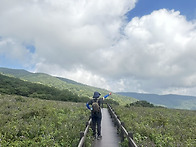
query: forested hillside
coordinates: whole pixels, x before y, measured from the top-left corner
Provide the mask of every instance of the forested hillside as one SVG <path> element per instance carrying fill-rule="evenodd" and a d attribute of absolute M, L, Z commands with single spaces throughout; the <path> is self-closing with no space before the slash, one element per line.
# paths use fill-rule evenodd
<path fill-rule="evenodd" d="M 23 80 L 30 81 L 28 82 L 40 83 L 44 85 L 51 86 L 61 90 L 65 90 L 66 89 L 79 96 L 80 97 L 87 97 L 91 98 L 93 94 L 94 91 L 99 91 L 102 95 L 103 96 L 112 91 L 107 91 L 107 90 L 94 87 L 82 84 L 68 79 L 51 76 L 47 74 L 41 73 L 33 73 L 23 70 L 16 69 L 0 68 L 0 73 L 11 76 L 19 78 Z M 108 98 L 111 99 L 112 99 L 123 105 L 131 103 L 136 101 L 136 99 L 134 98 L 129 97 L 120 95 L 114 93 Z"/>
<path fill-rule="evenodd" d="M 0 74 L 0 93 L 2 93 L 12 95 L 19 95 L 29 97 L 39 98 L 43 99 L 54 100 L 66 101 L 79 102 L 85 102 L 89 100 L 89 98 L 87 97 L 79 97 L 78 95 L 74 94 L 70 91 L 66 89 L 64 90 L 60 90 L 56 88 L 52 87 L 50 87 L 40 84 L 33 83 L 21 80 L 17 78 L 5 76 L 5 75 Z"/>

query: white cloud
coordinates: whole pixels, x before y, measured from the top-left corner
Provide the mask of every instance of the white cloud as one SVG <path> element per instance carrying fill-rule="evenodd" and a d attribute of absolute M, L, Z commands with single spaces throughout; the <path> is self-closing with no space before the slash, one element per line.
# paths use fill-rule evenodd
<path fill-rule="evenodd" d="M 0 39 L 0 55 L 5 58 L 11 61 L 8 62 L 12 62 L 14 65 L 14 62 L 17 62 L 24 65 L 26 67 L 30 66 L 32 64 L 31 59 L 32 59 L 32 55 L 29 50 L 26 49 L 24 45 L 21 44 L 15 40 L 8 38 L 3 38 L 5 39 Z M 1 62 L 3 62 L 2 60 Z"/>
<path fill-rule="evenodd" d="M 36 50 L 37 55 L 44 59 L 48 62 L 59 64 L 63 64 L 63 62 L 67 62 L 67 65 L 74 64 L 78 62 L 78 60 L 86 60 L 85 55 L 96 50 L 100 48 L 104 48 L 110 46 L 119 36 L 119 30 L 122 25 L 124 21 L 122 16 L 129 10 L 134 7 L 134 0 L 124 0 L 123 2 L 119 0 L 109 0 L 106 2 L 103 0 L 94 1 L 88 0 L 82 0 L 67 1 L 59 0 L 54 2 L 53 0 L 38 1 L 32 0 L 28 1 L 16 1 L 8 2 L 4 0 L 1 4 L 8 9 L 2 9 L 1 17 L 3 21 L 0 25 L 2 37 L 7 35 L 14 37 L 21 41 L 31 41 L 35 42 Z"/>
<path fill-rule="evenodd" d="M 194 22 L 188 22 L 185 17 L 180 15 L 180 13 L 172 10 L 170 11 L 164 9 L 156 11 L 149 15 L 139 18 L 135 18 L 127 24 L 124 30 L 125 36 L 118 42 L 113 46 L 104 50 L 108 50 L 104 52 L 102 48 L 99 53 L 97 58 L 102 59 L 97 65 L 100 65 L 96 72 L 101 71 L 103 75 L 108 75 L 104 77 L 111 77 L 115 79 L 126 79 L 130 81 L 134 77 L 139 85 L 138 90 L 150 92 L 154 92 L 161 93 L 161 91 L 168 89 L 180 89 L 180 87 L 184 87 L 184 88 L 196 86 L 195 82 L 196 82 L 195 78 L 196 72 L 195 68 L 192 67 L 196 62 L 195 46 L 196 30 Z M 127 83 L 124 89 L 125 91 L 130 90 L 131 83 Z M 105 54 L 108 55 L 109 59 L 104 56 Z"/>
<path fill-rule="evenodd" d="M 51 0 L 11 0 L 13 1 L 2 0 L 0 8 L 0 36 L 1 42 L 0 54 L 5 54 L 12 58 L 20 60 L 25 59 L 25 63 L 30 63 L 35 65 L 34 71 L 40 72 L 44 72 L 55 75 L 62 76 L 87 84 L 112 90 L 113 91 L 136 91 L 162 93 L 167 91 L 174 92 L 181 91 L 189 93 L 196 87 L 196 69 L 193 67 L 196 61 L 196 23 L 188 20 L 177 11 L 163 9 L 155 11 L 150 14 L 140 18 L 136 17 L 129 22 L 126 21 L 125 14 L 135 7 L 136 0 L 75 0 L 69 1 L 59 0 L 55 1 Z M 35 52 L 31 52 L 25 48 L 25 44 L 29 44 L 35 46 Z M 4 43 L 8 39 L 14 41 L 11 43 Z"/>

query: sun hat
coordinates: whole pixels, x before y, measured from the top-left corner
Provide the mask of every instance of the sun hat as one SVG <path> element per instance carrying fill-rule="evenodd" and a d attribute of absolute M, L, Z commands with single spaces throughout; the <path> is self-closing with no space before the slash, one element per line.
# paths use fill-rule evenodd
<path fill-rule="evenodd" d="M 98 92 L 94 92 L 93 98 L 99 98 L 99 96 L 102 95 Z"/>

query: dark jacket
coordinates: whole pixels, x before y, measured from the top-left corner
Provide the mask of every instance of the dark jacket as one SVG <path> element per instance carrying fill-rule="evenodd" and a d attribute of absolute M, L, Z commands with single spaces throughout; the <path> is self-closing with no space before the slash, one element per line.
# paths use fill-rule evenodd
<path fill-rule="evenodd" d="M 91 113 L 91 117 L 94 118 L 92 117 L 102 118 L 101 107 L 100 106 L 103 101 L 103 98 L 98 98 L 98 104 L 100 108 L 100 111 L 96 113 L 95 114 L 92 110 Z M 92 99 L 88 102 L 87 103 L 88 105 L 92 105 L 94 101 L 95 103 L 97 99 L 94 98 Z"/>

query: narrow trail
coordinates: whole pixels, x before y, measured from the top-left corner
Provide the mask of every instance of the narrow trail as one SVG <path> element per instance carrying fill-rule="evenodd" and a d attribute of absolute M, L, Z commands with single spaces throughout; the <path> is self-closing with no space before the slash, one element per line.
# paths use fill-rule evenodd
<path fill-rule="evenodd" d="M 94 146 L 92 147 L 119 147 L 120 138 L 117 133 L 117 130 L 113 123 L 107 108 L 103 108 L 102 111 L 102 118 L 101 129 L 102 139 L 98 140 L 95 140 L 94 142 Z"/>

